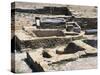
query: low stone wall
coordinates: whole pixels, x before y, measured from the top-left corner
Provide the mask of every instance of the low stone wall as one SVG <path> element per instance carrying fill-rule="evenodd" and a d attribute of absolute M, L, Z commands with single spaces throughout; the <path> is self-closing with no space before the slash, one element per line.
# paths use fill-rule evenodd
<path fill-rule="evenodd" d="M 57 46 L 62 45 L 68 44 L 71 40 L 71 38 L 49 38 L 47 39 L 41 39 L 31 40 L 21 41 L 20 46 L 22 50 L 26 48 L 30 48 L 34 49 L 42 47 L 45 48 L 52 48 Z"/>

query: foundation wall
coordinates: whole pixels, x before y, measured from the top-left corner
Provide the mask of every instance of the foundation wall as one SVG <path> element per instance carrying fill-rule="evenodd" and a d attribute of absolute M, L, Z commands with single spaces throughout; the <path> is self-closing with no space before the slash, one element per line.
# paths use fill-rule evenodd
<path fill-rule="evenodd" d="M 54 47 L 68 44 L 71 40 L 71 38 L 67 39 L 69 38 L 49 38 L 47 39 L 41 39 L 31 40 L 23 41 L 19 41 L 22 43 L 18 43 L 21 45 L 19 45 L 21 49 L 20 50 L 26 49 L 29 48 L 36 49 L 41 47 L 44 48 L 54 48 Z M 17 41 L 17 40 L 16 39 L 16 41 Z"/>

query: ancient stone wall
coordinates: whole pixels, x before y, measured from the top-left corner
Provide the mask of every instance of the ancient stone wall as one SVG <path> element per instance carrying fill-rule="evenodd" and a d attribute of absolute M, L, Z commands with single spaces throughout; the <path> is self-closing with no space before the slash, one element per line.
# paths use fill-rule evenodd
<path fill-rule="evenodd" d="M 19 47 L 20 46 L 22 50 L 26 48 L 26 49 L 29 48 L 35 49 L 43 47 L 44 48 L 53 48 L 57 46 L 68 44 L 71 40 L 69 37 L 69 39 L 67 38 L 50 38 L 46 39 L 40 39 L 32 40 L 20 41 L 22 43 L 19 43 Z M 16 39 L 16 41 L 17 41 L 17 40 Z"/>

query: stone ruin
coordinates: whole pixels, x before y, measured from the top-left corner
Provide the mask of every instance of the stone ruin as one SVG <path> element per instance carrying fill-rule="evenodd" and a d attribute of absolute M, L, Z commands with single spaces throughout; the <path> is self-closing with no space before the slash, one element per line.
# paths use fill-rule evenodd
<path fill-rule="evenodd" d="M 62 29 L 63 27 L 60 29 L 50 29 L 42 28 L 41 23 L 40 24 L 41 27 L 37 26 L 37 25 L 29 27 L 23 27 L 23 30 L 18 30 L 15 32 L 16 44 L 16 50 L 20 52 L 26 52 L 27 56 L 27 60 L 28 62 L 35 70 L 40 72 L 41 71 L 52 71 L 52 64 L 56 64 L 63 61 L 70 61 L 78 59 L 78 58 L 90 55 L 97 55 L 97 53 L 96 48 L 93 47 L 89 45 L 82 41 L 85 41 L 80 39 L 83 39 L 84 33 L 81 29 L 79 25 L 75 22 L 66 22 L 65 25 L 66 23 L 65 29 Z"/>
<path fill-rule="evenodd" d="M 18 52 L 22 53 L 25 52 L 26 52 L 28 64 L 32 66 L 32 68 L 36 70 L 36 72 L 45 71 L 52 71 L 52 64 L 56 64 L 61 62 L 64 61 L 70 61 L 78 59 L 78 58 L 90 55 L 95 56 L 97 55 L 97 49 L 94 47 L 84 42 L 84 36 L 85 32 L 81 30 L 81 28 L 76 21 L 73 21 L 74 18 L 73 17 L 71 14 L 66 16 L 67 15 L 59 15 L 59 13 L 55 13 L 55 11 L 49 12 L 51 11 L 46 12 L 54 15 L 50 16 L 45 15 L 47 16 L 38 17 L 37 15 L 35 16 L 35 20 L 33 24 L 34 25 L 26 26 L 22 26 L 22 29 L 17 29 L 13 35 L 12 33 L 12 44 L 13 42 L 15 46 L 16 47 L 12 48 L 12 52 Z M 50 7 L 46 7 L 42 10 L 43 9 L 37 9 L 37 12 L 38 11 L 42 11 L 41 13 L 44 13 L 44 10 L 50 9 Z M 21 9 L 17 9 L 16 11 L 25 12 L 28 12 L 24 9 L 23 11 Z M 52 8 L 52 10 L 57 9 L 58 12 L 61 8 L 55 7 L 56 8 Z M 35 9 L 34 11 L 31 11 L 36 14 L 36 11 Z M 61 12 L 62 14 L 66 12 L 65 11 L 63 7 L 64 12 Z M 54 14 L 58 14 L 57 16 Z M 40 14 L 39 12 L 38 14 Z"/>

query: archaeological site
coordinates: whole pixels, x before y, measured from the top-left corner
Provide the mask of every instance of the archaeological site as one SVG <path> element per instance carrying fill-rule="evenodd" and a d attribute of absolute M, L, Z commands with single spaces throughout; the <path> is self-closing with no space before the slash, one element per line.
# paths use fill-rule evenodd
<path fill-rule="evenodd" d="M 15 73 L 25 73 L 44 72 L 63 71 L 77 70 L 92 69 L 96 69 L 97 67 L 97 52 L 98 54 L 97 47 L 98 40 L 97 35 L 97 10 L 97 6 L 90 6 L 72 5 L 52 4 L 44 3 L 40 3 L 20 2 L 13 2 L 11 5 L 11 71 Z"/>

